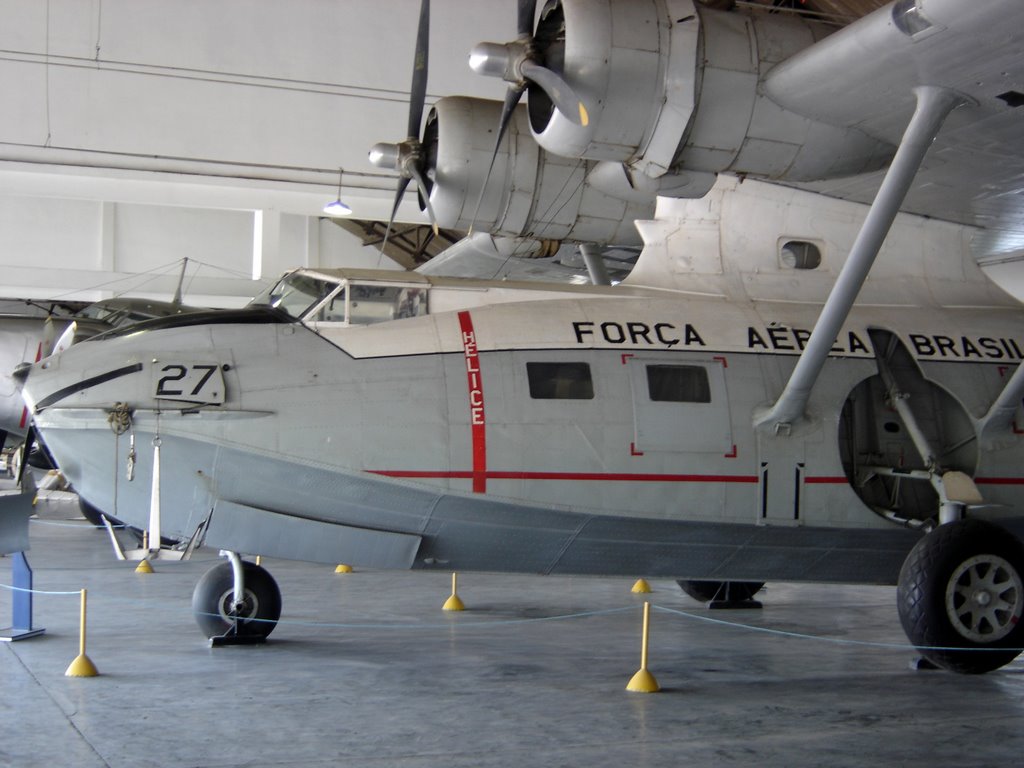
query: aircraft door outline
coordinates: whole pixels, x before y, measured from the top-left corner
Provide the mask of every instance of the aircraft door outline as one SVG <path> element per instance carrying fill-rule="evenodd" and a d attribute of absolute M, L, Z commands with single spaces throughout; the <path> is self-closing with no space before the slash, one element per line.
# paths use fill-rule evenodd
<path fill-rule="evenodd" d="M 734 449 L 729 401 L 725 374 L 726 362 L 724 358 L 685 358 L 627 353 L 622 355 L 622 363 L 629 366 L 634 418 L 634 450 L 639 453 L 656 452 L 696 453 L 722 456 L 729 455 Z"/>

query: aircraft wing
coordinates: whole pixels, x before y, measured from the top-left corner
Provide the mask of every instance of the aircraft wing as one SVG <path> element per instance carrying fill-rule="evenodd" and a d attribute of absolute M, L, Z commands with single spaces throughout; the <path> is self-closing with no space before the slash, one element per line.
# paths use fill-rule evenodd
<path fill-rule="evenodd" d="M 744 5 L 728 10 L 728 3 L 664 0 L 664 6 L 605 0 L 562 0 L 540 15 L 534 35 L 519 56 L 536 68 L 547 64 L 559 72 L 586 106 L 590 117 L 583 125 L 551 100 L 530 90 L 530 129 L 539 146 L 550 155 L 585 159 L 603 172 L 621 165 L 633 190 L 652 190 L 663 196 L 699 199 L 722 173 L 803 188 L 842 198 L 870 203 L 915 111 L 915 90 L 925 86 L 962 95 L 964 104 L 947 117 L 901 210 L 984 228 L 972 247 L 980 261 L 1020 257 L 1024 248 L 1024 40 L 1024 4 L 1018 0 L 897 0 L 838 30 L 825 23 Z M 488 44 L 474 50 L 484 74 L 507 72 L 500 65 L 519 48 L 510 42 L 504 49 Z"/>
<path fill-rule="evenodd" d="M 966 102 L 949 116 L 920 169 L 903 208 L 910 212 L 983 228 L 988 232 L 973 245 L 979 260 L 994 259 L 1024 249 L 1024 35 L 1024 2 L 963 3 L 956 0 L 930 0 L 918 3 L 898 2 L 871 14 L 792 56 L 768 73 L 763 84 L 767 96 L 785 108 L 831 124 L 853 127 L 891 144 L 898 143 L 915 107 L 914 88 L 934 84 L 964 95 Z M 841 198 L 870 203 L 884 172 L 878 171 L 865 175 L 800 184 L 804 188 Z"/>

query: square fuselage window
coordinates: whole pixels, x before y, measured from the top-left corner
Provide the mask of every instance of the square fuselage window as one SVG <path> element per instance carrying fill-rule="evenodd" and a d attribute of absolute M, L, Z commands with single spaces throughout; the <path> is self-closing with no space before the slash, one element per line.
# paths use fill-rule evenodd
<path fill-rule="evenodd" d="M 526 364 L 531 398 L 536 399 L 594 399 L 593 383 L 589 364 L 577 362 L 532 362 Z"/>
<path fill-rule="evenodd" d="M 657 402 L 704 403 L 711 403 L 709 380 L 706 369 L 699 366 L 655 365 L 647 365 L 648 392 L 651 400 Z"/>

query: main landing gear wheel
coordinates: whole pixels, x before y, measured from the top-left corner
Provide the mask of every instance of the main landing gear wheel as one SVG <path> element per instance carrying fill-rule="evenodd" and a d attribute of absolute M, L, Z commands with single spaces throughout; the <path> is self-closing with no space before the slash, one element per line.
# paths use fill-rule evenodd
<path fill-rule="evenodd" d="M 193 593 L 192 606 L 197 623 L 205 635 L 210 638 L 230 636 L 252 640 L 264 640 L 273 630 L 280 616 L 282 604 L 280 592 L 275 580 L 264 568 L 253 563 L 243 561 L 244 579 L 244 599 L 241 606 L 234 607 L 234 576 L 231 562 L 222 563 L 206 572 L 198 582 Z"/>
<path fill-rule="evenodd" d="M 677 583 L 686 594 L 697 601 L 714 605 L 734 607 L 761 607 L 760 603 L 751 599 L 764 587 L 764 582 L 729 581 L 693 580 L 678 580 Z"/>
<path fill-rule="evenodd" d="M 1006 530 L 985 521 L 965 519 L 940 526 L 917 543 L 908 556 L 901 570 L 897 594 L 897 605 L 902 625 L 908 637 L 925 659 L 942 668 L 963 673 L 984 673 L 1000 667 L 1015 659 L 1024 643 L 1024 624 L 1019 621 L 1024 610 L 1024 545 Z"/>

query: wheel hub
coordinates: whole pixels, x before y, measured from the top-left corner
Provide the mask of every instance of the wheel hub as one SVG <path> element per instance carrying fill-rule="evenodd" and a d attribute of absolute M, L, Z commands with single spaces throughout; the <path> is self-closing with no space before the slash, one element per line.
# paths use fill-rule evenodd
<path fill-rule="evenodd" d="M 257 615 L 259 606 L 258 597 L 246 588 L 243 601 L 239 602 L 234 599 L 234 589 L 224 591 L 218 603 L 218 612 L 223 620 L 229 623 L 239 620 L 246 621 Z"/>
<path fill-rule="evenodd" d="M 1006 637 L 1015 627 L 1024 611 L 1024 584 L 1019 573 L 1007 560 L 995 555 L 985 554 L 969 558 L 954 570 L 947 585 L 945 600 L 948 618 L 958 633 L 968 640 L 980 643 L 992 643 Z"/>

